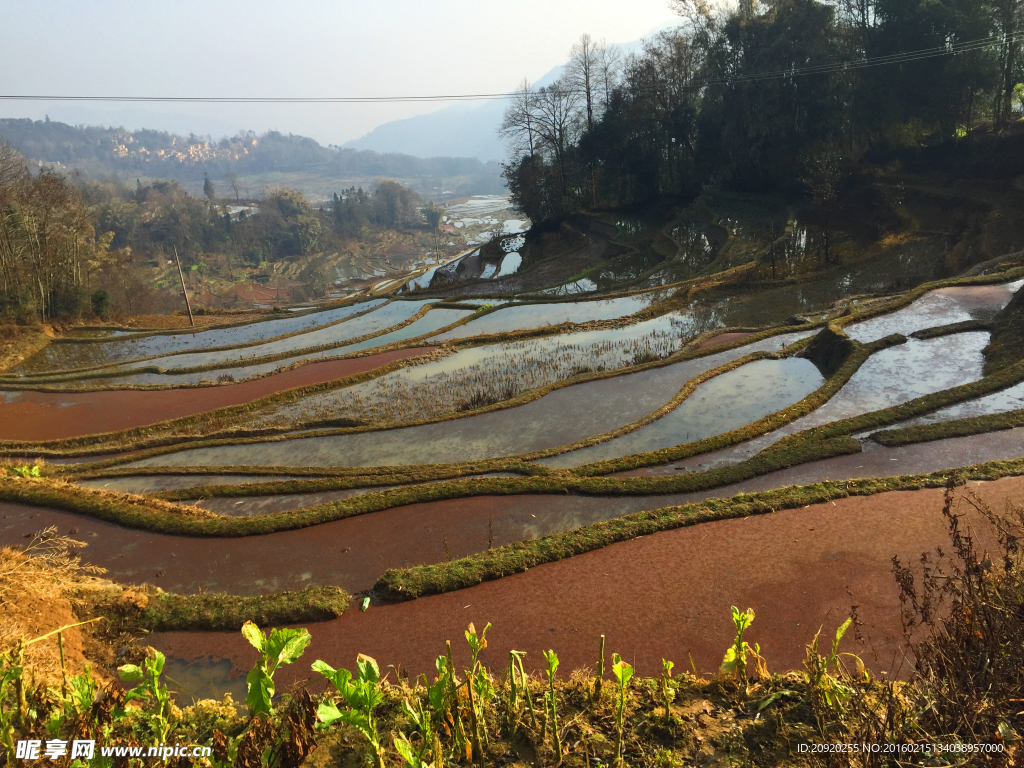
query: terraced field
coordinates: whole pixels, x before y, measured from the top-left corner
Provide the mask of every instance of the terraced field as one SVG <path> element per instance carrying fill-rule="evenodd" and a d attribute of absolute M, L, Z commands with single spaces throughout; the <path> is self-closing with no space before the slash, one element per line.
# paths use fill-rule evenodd
<path fill-rule="evenodd" d="M 993 370 L 986 355 L 992 324 L 1022 284 L 1020 268 L 927 284 L 904 293 L 816 307 L 771 327 L 728 327 L 690 282 L 574 301 L 533 295 L 459 300 L 383 298 L 198 333 L 97 335 L 49 345 L 18 369 L 0 375 L 0 451 L 8 462 L 0 478 L 0 544 L 15 544 L 48 525 L 87 543 L 86 558 L 123 583 L 149 583 L 174 592 L 220 591 L 249 596 L 330 583 L 370 600 L 370 608 L 313 628 L 316 642 L 338 657 L 356 648 L 424 672 L 439 641 L 472 621 L 495 623 L 495 647 L 538 651 L 557 633 L 571 665 L 589 658 L 576 638 L 603 633 L 650 656 L 636 659 L 639 671 L 653 673 L 658 654 L 690 652 L 703 668 L 720 649 L 706 616 L 727 618 L 727 606 L 755 600 L 785 663 L 786 628 L 838 623 L 855 599 L 862 607 L 864 641 L 881 669 L 891 664 L 899 639 L 891 557 L 912 557 L 943 542 L 939 488 L 954 471 L 995 501 L 1020 493 L 1024 464 L 1024 360 Z M 174 657 L 175 673 L 228 688 L 246 666 L 235 637 L 194 632 L 153 635 L 149 641 Z M 650 608 L 639 638 L 636 604 Z M 428 626 L 437 637 L 400 629 Z M 39 478 L 19 476 L 38 463 Z"/>

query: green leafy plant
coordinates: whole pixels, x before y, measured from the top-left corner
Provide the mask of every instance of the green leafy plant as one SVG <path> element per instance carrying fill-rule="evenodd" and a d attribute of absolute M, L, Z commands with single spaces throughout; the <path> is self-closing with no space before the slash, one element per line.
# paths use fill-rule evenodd
<path fill-rule="evenodd" d="M 241 631 L 244 637 L 256 648 L 260 655 L 260 659 L 246 677 L 247 687 L 246 703 L 251 717 L 261 714 L 269 714 L 271 710 L 271 703 L 275 690 L 273 675 L 280 666 L 293 663 L 301 656 L 312 639 L 306 629 L 273 629 L 268 637 L 253 622 L 248 621 L 243 626 Z"/>
<path fill-rule="evenodd" d="M 376 768 L 383 768 L 384 750 L 374 711 L 384 701 L 378 664 L 373 658 L 360 654 L 357 658 L 357 671 L 354 679 L 351 672 L 345 669 L 336 670 L 325 662 L 318 660 L 312 664 L 312 669 L 330 680 L 346 702 L 348 709 L 340 710 L 334 701 L 326 701 L 320 704 L 316 714 L 325 728 L 340 720 L 361 732 L 373 748 Z"/>
<path fill-rule="evenodd" d="M 403 711 L 411 720 L 419 737 L 419 747 L 415 746 L 406 734 L 400 733 L 392 739 L 395 747 L 410 768 L 430 768 L 433 764 L 427 760 L 428 753 L 433 749 L 438 750 L 439 744 L 435 746 L 435 736 L 429 711 L 424 708 L 422 701 L 417 698 L 415 708 L 408 699 L 403 699 L 402 706 Z M 435 750 L 435 759 L 440 764 L 441 758 L 439 752 Z M 428 696 L 429 703 L 429 684 L 427 684 Z"/>
<path fill-rule="evenodd" d="M 473 747 L 478 756 L 482 761 L 483 755 L 480 733 L 483 725 L 484 744 L 488 742 L 484 712 L 487 703 L 493 700 L 495 693 L 493 682 L 485 667 L 479 660 L 480 653 L 487 647 L 486 634 L 492 624 L 488 623 L 480 634 L 476 632 L 474 624 L 470 623 L 465 633 L 466 638 L 471 650 L 471 664 L 467 674 L 466 686 L 469 699 Z"/>
<path fill-rule="evenodd" d="M 551 718 L 551 729 L 553 746 L 557 756 L 558 762 L 562 762 L 563 754 L 557 719 L 557 702 L 554 684 L 559 663 L 558 657 L 554 650 L 547 650 L 543 654 L 548 666 L 546 672 L 549 684 L 549 690 L 546 697 Z"/>
<path fill-rule="evenodd" d="M 152 658 L 146 658 L 142 667 L 130 663 L 117 668 L 121 679 L 126 682 L 143 681 L 141 685 L 129 690 L 125 698 L 125 703 L 137 699 L 146 702 L 143 710 L 146 714 L 146 720 L 152 733 L 152 745 L 158 746 L 167 742 L 167 737 L 171 730 L 173 718 L 171 696 L 166 686 L 159 681 L 165 665 L 165 655 L 156 650 Z"/>
<path fill-rule="evenodd" d="M 616 715 L 617 736 L 616 743 L 616 761 L 622 761 L 622 747 L 624 723 L 624 716 L 626 696 L 630 680 L 633 676 L 633 667 L 621 659 L 619 653 L 613 653 L 613 660 L 612 671 L 616 680 L 619 697 Z"/>
<path fill-rule="evenodd" d="M 19 715 L 18 701 L 20 697 L 17 693 L 23 690 L 23 679 L 24 669 L 20 644 L 18 648 L 0 656 L 0 715 L 0 736 L 2 740 L 3 747 L 7 754 L 6 764 L 15 765 L 15 747 L 13 739 L 13 731 L 15 722 Z M 14 705 L 5 704 L 13 693 Z"/>
<path fill-rule="evenodd" d="M 533 727 L 537 728 L 537 720 L 529 690 L 528 677 L 524 669 L 523 662 L 527 652 L 512 650 L 509 656 L 508 676 L 509 680 L 509 705 L 508 705 L 510 729 L 513 733 L 518 729 L 519 707 L 519 694 L 521 694 L 527 705 Z"/>
<path fill-rule="evenodd" d="M 852 622 L 852 618 L 848 618 L 837 630 L 829 652 L 827 656 L 820 655 L 818 648 L 821 631 L 817 632 L 808 647 L 805 662 L 805 676 L 810 688 L 812 708 L 818 721 L 820 730 L 824 731 L 824 723 L 828 720 L 840 718 L 843 714 L 847 703 L 853 692 L 850 686 L 843 681 L 843 677 L 848 677 L 842 667 L 841 656 L 848 655 L 855 659 L 859 669 L 864 669 L 863 662 L 853 654 L 840 654 L 838 648 L 843 637 Z"/>
<path fill-rule="evenodd" d="M 36 479 L 40 478 L 40 468 L 37 464 L 32 466 L 25 465 L 21 466 L 16 466 L 8 467 L 7 469 L 9 473 L 15 476 L 31 479 Z"/>
<path fill-rule="evenodd" d="M 673 686 L 672 673 L 674 666 L 674 662 L 663 659 L 663 673 L 660 682 L 661 693 L 666 725 L 671 723 L 672 718 L 671 709 L 671 704 L 675 698 L 675 690 Z"/>
<path fill-rule="evenodd" d="M 743 638 L 744 633 L 751 625 L 755 617 L 753 608 L 741 613 L 736 606 L 732 606 L 731 611 L 736 633 L 733 643 L 726 651 L 720 670 L 720 676 L 726 679 L 731 678 L 742 682 L 745 686 L 747 679 L 747 656 L 753 654 L 754 650 Z"/>

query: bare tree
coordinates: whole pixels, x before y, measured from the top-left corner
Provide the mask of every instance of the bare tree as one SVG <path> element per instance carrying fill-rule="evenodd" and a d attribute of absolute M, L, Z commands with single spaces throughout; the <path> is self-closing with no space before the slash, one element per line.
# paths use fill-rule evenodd
<path fill-rule="evenodd" d="M 537 92 L 536 115 L 537 135 L 540 141 L 553 156 L 558 170 L 561 193 L 564 199 L 567 193 L 567 183 L 565 170 L 567 153 L 578 135 L 579 114 L 578 109 L 580 99 L 579 92 L 563 78 Z"/>
<path fill-rule="evenodd" d="M 618 46 L 605 44 L 603 40 L 597 50 L 596 63 L 597 84 L 603 99 L 602 106 L 606 108 L 610 101 L 612 92 L 617 85 L 620 77 L 623 60 L 621 50 Z"/>
<path fill-rule="evenodd" d="M 239 186 L 239 181 L 237 175 L 233 172 L 229 172 L 225 175 L 225 179 L 235 195 L 236 199 L 236 203 L 240 201 Z"/>
<path fill-rule="evenodd" d="M 536 150 L 536 110 L 537 94 L 533 92 L 528 81 L 525 79 L 514 93 L 510 103 L 504 114 L 499 133 L 503 138 L 510 142 L 513 154 L 524 153 L 533 156 Z"/>
<path fill-rule="evenodd" d="M 584 33 L 573 46 L 570 52 L 570 60 L 567 66 L 565 79 L 570 86 L 583 92 L 585 99 L 588 131 L 593 129 L 594 111 L 594 102 L 593 87 L 597 79 L 598 71 L 598 46 L 589 34 Z"/>

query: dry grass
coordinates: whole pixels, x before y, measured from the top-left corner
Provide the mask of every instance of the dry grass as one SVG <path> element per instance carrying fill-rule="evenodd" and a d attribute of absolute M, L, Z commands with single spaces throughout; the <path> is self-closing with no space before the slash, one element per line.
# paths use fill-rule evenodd
<path fill-rule="evenodd" d="M 3 323 L 0 327 L 0 371 L 7 371 L 33 355 L 49 343 L 50 337 L 41 326 L 21 326 Z"/>
<path fill-rule="evenodd" d="M 19 639 L 29 640 L 61 627 L 79 622 L 75 610 L 76 597 L 85 589 L 95 589 L 100 582 L 96 578 L 105 569 L 84 564 L 75 552 L 86 545 L 69 537 L 58 535 L 55 528 L 49 528 L 35 534 L 23 549 L 7 547 L 0 549 L 0 652 L 6 652 L 15 647 Z M 55 638 L 25 646 L 25 662 L 34 669 L 37 682 L 52 684 L 61 680 L 60 652 Z M 83 635 L 80 629 L 66 631 L 63 638 L 66 661 L 71 670 L 80 671 L 85 661 Z"/>

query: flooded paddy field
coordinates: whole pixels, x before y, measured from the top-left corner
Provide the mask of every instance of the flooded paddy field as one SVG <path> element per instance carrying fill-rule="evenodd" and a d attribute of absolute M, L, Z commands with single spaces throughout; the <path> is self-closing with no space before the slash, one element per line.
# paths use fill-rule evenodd
<path fill-rule="evenodd" d="M 925 329 L 970 320 L 988 321 L 1009 302 L 1015 292 L 1024 284 L 1024 280 L 998 285 L 941 288 L 928 293 L 900 310 L 847 326 L 845 330 L 850 337 L 865 343 L 896 333 L 907 335 Z"/>
<path fill-rule="evenodd" d="M 687 381 L 703 372 L 756 351 L 776 351 L 806 334 L 786 334 L 719 353 L 635 373 L 593 381 L 556 390 L 525 405 L 432 424 L 372 432 L 295 439 L 282 442 L 191 449 L 143 460 L 133 466 L 178 466 L 182 465 L 377 466 L 455 462 L 525 453 L 569 444 L 631 423 L 667 403 Z"/>
<path fill-rule="evenodd" d="M 336 308 L 241 325 L 233 327 L 171 334 L 116 336 L 112 339 L 101 339 L 95 343 L 51 344 L 21 364 L 17 370 L 21 374 L 36 374 L 92 366 L 115 364 L 130 360 L 183 351 L 250 343 L 283 335 L 307 331 L 372 309 L 384 303 L 384 299 L 373 299 Z"/>
<path fill-rule="evenodd" d="M 699 673 L 716 670 L 734 632 L 729 616 L 730 605 L 752 606 L 758 618 L 746 639 L 757 643 L 772 669 L 800 669 L 804 646 L 819 628 L 830 635 L 857 603 L 862 633 L 843 642 L 847 651 L 861 654 L 870 669 L 897 677 L 907 673 L 898 658 L 902 639 L 897 588 L 890 571 L 893 554 L 908 562 L 948 542 L 941 510 L 942 490 L 936 489 L 846 499 L 758 517 L 716 522 L 647 536 L 452 593 L 346 613 L 334 621 L 308 625 L 314 640 L 307 654 L 314 658 L 350 659 L 363 652 L 386 664 L 399 664 L 412 675 L 431 672 L 435 656 L 472 621 L 479 626 L 492 621 L 485 657 L 503 660 L 512 648 L 527 651 L 527 667 L 536 670 L 544 662 L 540 651 L 557 646 L 562 665 L 570 670 L 592 665 L 600 635 L 606 635 L 608 649 L 631 648 L 630 661 L 642 675 L 659 675 L 662 659 L 692 659 Z M 243 676 L 251 666 L 251 650 L 238 633 L 173 633 L 152 634 L 147 641 L 176 659 L 199 666 L 220 663 L 218 683 Z M 1024 479 L 1012 478 L 971 487 L 995 509 L 1024 493 Z M 283 667 L 279 676 L 283 684 L 306 673 Z"/>
<path fill-rule="evenodd" d="M 905 344 L 881 350 L 870 357 L 840 390 L 827 402 L 814 411 L 772 432 L 741 444 L 660 467 L 654 467 L 635 471 L 646 474 L 676 473 L 675 467 L 685 467 L 690 470 L 705 469 L 734 464 L 752 457 L 787 436 L 831 422 L 879 410 L 982 378 L 984 361 L 981 352 L 987 344 L 989 334 L 985 332 L 970 332 L 926 340 L 908 339 Z"/>
<path fill-rule="evenodd" d="M 211 485 L 232 485 L 301 479 L 294 476 L 234 475 L 192 474 L 194 475 L 158 475 L 113 477 L 79 480 L 77 484 L 86 487 L 110 490 L 136 494 L 188 488 Z"/>
<path fill-rule="evenodd" d="M 903 422 L 888 428 L 902 428 L 995 414 L 1024 409 L 1024 382 L 980 398 L 963 402 Z"/>
<path fill-rule="evenodd" d="M 752 362 L 701 384 L 686 400 L 670 413 L 636 431 L 603 443 L 539 461 L 539 463 L 556 468 L 563 468 L 661 449 L 710 437 L 738 428 L 791 405 L 820 387 L 826 381 L 814 364 L 805 359 L 792 358 L 781 360 L 764 360 Z"/>
<path fill-rule="evenodd" d="M 59 439 L 132 428 L 248 402 L 283 390 L 325 382 L 366 372 L 387 364 L 430 352 L 434 348 L 412 348 L 349 359 L 307 364 L 281 373 L 245 382 L 209 387 L 155 391 L 100 391 L 77 393 L 18 391 L 0 392 L 0 439 L 33 441 Z"/>
<path fill-rule="evenodd" d="M 398 370 L 374 380 L 335 391 L 317 394 L 278 407 L 264 417 L 266 423 L 292 423 L 305 420 L 345 417 L 384 422 L 396 422 L 435 417 L 513 398 L 526 391 L 549 385 L 585 372 L 613 370 L 657 358 L 665 358 L 680 350 L 694 335 L 692 317 L 679 313 L 669 313 L 656 318 L 620 328 L 578 332 L 468 348 L 436 361 Z M 720 344 L 730 343 L 730 339 L 721 339 Z"/>
<path fill-rule="evenodd" d="M 598 320 L 609 320 L 634 314 L 667 297 L 658 292 L 654 292 L 611 299 L 545 304 L 532 304 L 507 307 L 488 314 L 463 326 L 433 337 L 430 341 L 438 341 L 497 333 L 513 329 L 522 330 L 560 324 L 567 322 L 580 323 Z"/>
<path fill-rule="evenodd" d="M 407 321 L 418 313 L 427 301 L 393 301 L 366 314 L 335 326 L 312 331 L 289 338 L 240 349 L 180 354 L 149 360 L 146 364 L 172 369 L 212 365 L 299 351 L 313 347 L 328 344 L 335 344 L 380 331 Z"/>
<path fill-rule="evenodd" d="M 807 464 L 720 488 L 694 493 L 607 497 L 554 495 L 482 496 L 413 504 L 297 530 L 242 538 L 198 538 L 163 535 L 129 529 L 69 513 L 5 503 L 0 511 L 0 544 L 12 544 L 32 532 L 52 525 L 88 543 L 88 560 L 110 570 L 112 578 L 132 584 L 144 581 L 172 591 L 223 590 L 239 594 L 259 594 L 311 584 L 337 584 L 351 591 L 368 590 L 386 568 L 441 562 L 498 546 L 570 530 L 639 511 L 818 481 L 939 471 L 963 464 L 1017 457 L 1024 448 L 1024 427 L 1019 429 L 890 449 L 867 443 L 865 452 Z M 223 514 L 261 514 L 293 508 L 298 495 L 243 499 L 227 497 L 205 501 L 203 506 Z M 303 496 L 328 501 L 380 490 L 369 488 Z"/>

